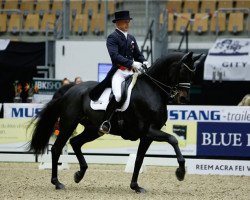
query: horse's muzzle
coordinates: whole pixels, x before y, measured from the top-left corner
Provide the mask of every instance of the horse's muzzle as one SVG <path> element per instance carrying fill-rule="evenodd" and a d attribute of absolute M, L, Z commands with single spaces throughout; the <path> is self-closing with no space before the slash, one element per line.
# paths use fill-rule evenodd
<path fill-rule="evenodd" d="M 178 103 L 181 104 L 188 104 L 190 101 L 189 94 L 189 90 L 185 89 L 181 89 L 183 90 L 179 90 Z"/>
<path fill-rule="evenodd" d="M 190 99 L 188 97 L 184 96 L 180 96 L 179 99 L 179 103 L 182 104 L 186 104 L 190 103 Z"/>

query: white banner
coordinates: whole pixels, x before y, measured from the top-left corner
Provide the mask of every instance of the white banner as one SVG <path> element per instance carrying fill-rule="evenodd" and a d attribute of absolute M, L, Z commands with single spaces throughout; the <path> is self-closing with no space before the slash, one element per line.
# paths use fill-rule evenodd
<path fill-rule="evenodd" d="M 204 80 L 210 80 L 217 81 L 215 80 L 224 81 L 250 81 L 250 39 L 228 38 L 230 39 L 218 39 L 210 50 L 206 59 L 204 67 Z"/>
<path fill-rule="evenodd" d="M 178 105 L 180 106 L 169 105 L 171 106 L 167 106 L 168 114 L 168 121 L 189 121 L 210 122 L 231 122 L 250 123 L 250 110 L 248 106 L 184 106 Z"/>
<path fill-rule="evenodd" d="M 209 160 L 201 159 L 189 159 L 191 160 L 187 160 L 187 170 L 188 174 L 198 174 L 207 175 L 211 174 L 222 175 L 235 175 L 240 176 L 242 175 L 246 176 L 250 176 L 250 161 L 230 160 L 213 160 L 207 159 Z"/>
<path fill-rule="evenodd" d="M 25 103 L 4 103 L 3 105 L 4 113 L 4 118 L 31 118 L 37 115 L 41 110 L 44 105 L 45 104 L 41 104 Z"/>
<path fill-rule="evenodd" d="M 51 94 L 34 94 L 33 97 L 33 102 L 36 103 L 41 104 L 45 104 L 49 102 L 51 99 L 52 101 L 53 95 Z"/>

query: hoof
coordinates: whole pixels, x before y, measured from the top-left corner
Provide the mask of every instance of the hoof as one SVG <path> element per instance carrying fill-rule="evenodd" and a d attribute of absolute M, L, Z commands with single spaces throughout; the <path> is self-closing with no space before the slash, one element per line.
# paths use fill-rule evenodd
<path fill-rule="evenodd" d="M 133 184 L 133 182 L 130 186 L 131 189 L 133 190 L 137 193 L 146 193 L 146 190 L 144 188 L 140 187 L 139 186 L 137 183 Z"/>
<path fill-rule="evenodd" d="M 79 183 L 82 179 L 84 175 L 84 173 L 82 173 L 79 171 L 77 171 L 74 175 L 74 179 L 75 183 Z"/>
<path fill-rule="evenodd" d="M 143 188 L 139 187 L 135 189 L 135 192 L 138 193 L 146 193 L 146 190 Z"/>
<path fill-rule="evenodd" d="M 179 181 L 183 181 L 185 176 L 185 168 L 177 168 L 175 174 L 176 172 L 176 176 Z"/>
<path fill-rule="evenodd" d="M 65 189 L 65 188 L 64 184 L 60 183 L 59 183 L 55 185 L 56 190 L 60 190 Z"/>
<path fill-rule="evenodd" d="M 57 178 L 55 178 L 51 180 L 51 182 L 54 186 L 55 184 L 55 189 L 58 190 L 65 189 L 65 188 L 64 184 L 60 183 Z"/>

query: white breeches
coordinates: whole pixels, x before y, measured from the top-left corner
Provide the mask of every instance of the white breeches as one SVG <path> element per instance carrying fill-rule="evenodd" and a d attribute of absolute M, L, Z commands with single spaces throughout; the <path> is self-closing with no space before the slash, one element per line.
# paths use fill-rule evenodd
<path fill-rule="evenodd" d="M 119 69 L 115 72 L 115 73 L 112 78 L 112 90 L 114 95 L 117 102 L 120 102 L 121 98 L 121 84 L 125 79 L 128 76 L 133 74 L 133 71 L 125 70 L 124 71 Z"/>

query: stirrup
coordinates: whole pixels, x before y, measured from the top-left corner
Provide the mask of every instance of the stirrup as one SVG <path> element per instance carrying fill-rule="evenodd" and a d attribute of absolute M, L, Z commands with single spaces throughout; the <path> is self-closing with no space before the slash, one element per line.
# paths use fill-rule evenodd
<path fill-rule="evenodd" d="M 107 121 L 104 121 L 101 125 L 99 129 L 99 135 L 100 135 L 103 136 L 101 135 L 108 134 L 109 133 L 111 128 L 111 124 L 110 121 L 106 120 Z"/>

